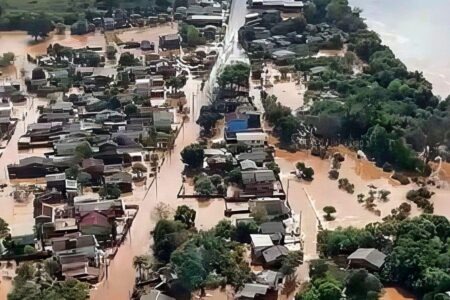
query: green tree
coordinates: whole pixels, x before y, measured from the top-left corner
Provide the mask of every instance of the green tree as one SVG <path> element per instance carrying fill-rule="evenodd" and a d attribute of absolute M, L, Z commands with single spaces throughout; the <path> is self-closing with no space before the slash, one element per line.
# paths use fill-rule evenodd
<path fill-rule="evenodd" d="M 336 211 L 335 207 L 331 206 L 325 206 L 323 209 L 323 211 L 327 214 L 324 217 L 325 219 L 329 221 L 334 220 L 334 217 L 330 214 L 336 213 Z"/>
<path fill-rule="evenodd" d="M 166 80 L 166 86 L 170 88 L 173 88 L 175 93 L 177 93 L 179 89 L 183 88 L 185 85 L 187 81 L 187 78 L 184 76 L 173 76 Z"/>
<path fill-rule="evenodd" d="M 290 276 L 294 274 L 298 266 L 302 264 L 303 262 L 303 253 L 300 251 L 290 251 L 287 256 L 285 256 L 282 260 L 280 271 L 281 273 L 285 275 Z"/>
<path fill-rule="evenodd" d="M 349 299 L 355 299 L 353 300 L 362 299 L 370 299 L 368 295 L 374 293 L 378 296 L 383 286 L 377 277 L 369 273 L 366 269 L 361 269 L 352 271 L 348 276 L 346 280 L 346 294 Z"/>
<path fill-rule="evenodd" d="M 169 262 L 172 253 L 189 238 L 189 234 L 186 229 L 186 225 L 178 221 L 160 219 L 156 225 L 153 233 L 153 237 L 154 241 L 153 248 L 154 255 L 160 262 L 165 263 Z"/>
<path fill-rule="evenodd" d="M 91 158 L 93 154 L 93 152 L 89 144 L 89 143 L 86 142 L 79 145 L 75 148 L 75 156 L 84 159 Z"/>
<path fill-rule="evenodd" d="M 194 189 L 197 194 L 202 195 L 213 195 L 216 190 L 213 184 L 208 176 L 200 175 L 195 178 Z"/>
<path fill-rule="evenodd" d="M 214 226 L 214 231 L 216 236 L 219 237 L 226 239 L 230 239 L 234 233 L 236 229 L 235 226 L 233 226 L 230 220 L 222 219 L 224 220 L 219 221 L 215 227 Z"/>
<path fill-rule="evenodd" d="M 0 218 L 0 238 L 5 238 L 8 234 L 9 236 L 10 228 L 9 230 L 9 225 L 4 219 Z"/>
<path fill-rule="evenodd" d="M 229 85 L 232 90 L 237 87 L 239 91 L 239 87 L 249 87 L 250 65 L 240 62 L 231 65 L 227 65 L 219 76 L 218 81 L 219 85 L 223 88 Z"/>
<path fill-rule="evenodd" d="M 145 174 L 147 171 L 147 167 L 143 165 L 144 164 L 138 162 L 132 165 L 132 172 L 135 174 L 137 174 L 138 178 L 141 178 L 143 174 Z"/>
<path fill-rule="evenodd" d="M 336 300 L 341 299 L 342 290 L 341 289 L 335 282 L 330 281 L 326 281 L 319 285 L 318 288 L 319 300 Z"/>
<path fill-rule="evenodd" d="M 190 168 L 198 168 L 202 166 L 204 157 L 204 147 L 199 144 L 192 144 L 188 146 L 187 146 L 182 150 L 181 155 L 183 163 L 187 164 Z"/>
<path fill-rule="evenodd" d="M 100 187 L 99 194 L 102 198 L 111 199 L 117 199 L 120 197 L 121 193 L 121 191 L 117 185 L 107 184 L 106 185 L 101 188 Z"/>
<path fill-rule="evenodd" d="M 201 289 L 201 295 L 204 296 L 205 294 L 205 282 L 209 274 L 207 270 L 203 264 L 201 253 L 196 249 L 191 247 L 187 247 L 187 249 L 183 249 L 183 251 L 178 251 L 173 254 L 171 258 L 171 261 L 175 268 L 178 277 L 184 287 L 191 292 L 199 288 Z"/>
<path fill-rule="evenodd" d="M 279 135 L 280 138 L 280 142 L 284 144 L 284 145 L 288 145 L 292 144 L 292 136 L 296 133 L 297 133 L 300 127 L 300 123 L 298 119 L 292 115 L 288 115 L 290 116 L 283 117 L 279 120 L 277 124 L 276 131 Z"/>
<path fill-rule="evenodd" d="M 138 255 L 133 258 L 133 266 L 139 273 L 139 279 L 142 279 L 142 270 L 147 269 L 151 266 L 151 259 L 149 255 Z"/>
<path fill-rule="evenodd" d="M 137 106 L 131 103 L 129 104 L 127 104 L 124 109 L 124 113 L 128 116 L 127 117 L 135 116 L 138 112 L 138 110 Z"/>
<path fill-rule="evenodd" d="M 140 65 L 140 63 L 139 59 L 135 58 L 134 55 L 129 52 L 126 52 L 122 53 L 119 59 L 119 65 L 122 66 L 126 67 L 127 66 L 135 66 Z"/>
<path fill-rule="evenodd" d="M 47 37 L 49 32 L 52 30 L 52 24 L 49 18 L 44 14 L 41 14 L 35 17 L 33 17 L 29 22 L 28 20 L 27 30 L 28 34 L 34 37 L 34 38 L 36 42 L 39 37 L 43 38 Z"/>
<path fill-rule="evenodd" d="M 250 234 L 254 234 L 258 232 L 259 227 L 255 221 L 250 221 L 248 222 L 238 222 L 236 226 L 236 230 L 234 231 L 232 235 L 232 239 L 241 243 L 251 243 Z"/>
<path fill-rule="evenodd" d="M 277 178 L 279 178 L 279 175 L 281 171 L 279 165 L 274 161 L 267 163 L 266 166 L 269 170 L 272 170 Z"/>
<path fill-rule="evenodd" d="M 179 221 L 185 224 L 186 224 L 187 228 L 191 228 L 195 226 L 196 210 L 192 209 L 186 205 L 182 205 L 177 207 L 174 218 L 175 221 Z"/>

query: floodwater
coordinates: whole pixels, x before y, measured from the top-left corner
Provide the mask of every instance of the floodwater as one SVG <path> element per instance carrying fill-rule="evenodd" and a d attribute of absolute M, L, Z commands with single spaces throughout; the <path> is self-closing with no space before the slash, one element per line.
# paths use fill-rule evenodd
<path fill-rule="evenodd" d="M 450 60 L 448 55 L 450 51 L 450 19 L 448 15 L 450 4 L 449 0 L 434 0 L 430 1 L 416 0 L 349 0 L 350 4 L 363 9 L 362 15 L 367 21 L 368 26 L 379 34 L 385 44 L 389 46 L 393 51 L 407 66 L 411 71 L 418 70 L 424 73 L 425 77 L 433 84 L 435 92 L 445 98 L 450 94 Z"/>
<path fill-rule="evenodd" d="M 386 293 L 379 299 L 384 300 L 415 300 L 416 298 L 402 289 L 401 288 L 397 288 L 389 287 L 384 289 L 384 293 Z"/>
<path fill-rule="evenodd" d="M 157 179 L 148 192 L 144 195 L 142 200 L 136 199 L 135 203 L 139 204 L 140 208 L 131 228 L 131 231 L 124 243 L 119 249 L 117 254 L 113 260 L 111 260 L 109 270 L 109 278 L 98 285 L 96 289 L 92 290 L 91 295 L 91 299 L 107 299 L 118 300 L 127 299 L 132 291 L 134 284 L 134 280 L 135 272 L 132 266 L 133 257 L 140 254 L 149 253 L 152 241 L 150 236 L 150 232 L 153 228 L 157 220 L 154 217 L 152 213 L 157 204 L 160 202 L 170 205 L 174 210 L 177 206 L 185 204 L 197 210 L 196 223 L 196 227 L 201 230 L 207 230 L 214 226 L 220 220 L 224 218 L 224 205 L 223 200 L 197 201 L 196 199 L 185 200 L 177 199 L 177 194 L 182 183 L 182 177 L 181 172 L 184 167 L 180 159 L 180 153 L 183 148 L 197 140 L 199 132 L 199 128 L 191 118 L 180 132 L 175 144 L 175 148 L 170 155 L 166 154 L 166 158 Z M 189 99 L 188 103 L 192 102 L 191 95 L 197 91 L 200 81 L 190 79 L 184 89 Z"/>

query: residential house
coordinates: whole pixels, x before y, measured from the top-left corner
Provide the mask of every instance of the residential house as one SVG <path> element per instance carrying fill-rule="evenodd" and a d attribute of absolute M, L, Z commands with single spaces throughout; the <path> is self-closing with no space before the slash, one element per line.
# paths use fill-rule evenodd
<path fill-rule="evenodd" d="M 60 172 L 60 168 L 55 165 L 51 159 L 40 157 L 35 157 L 31 156 L 23 159 L 19 161 L 19 164 L 11 164 L 7 166 L 9 177 L 11 179 L 33 178 L 37 178 L 44 177 L 49 174 L 54 174 Z"/>
<path fill-rule="evenodd" d="M 280 265 L 282 259 L 288 255 L 289 251 L 285 246 L 281 245 L 274 245 L 262 251 L 262 255 L 264 262 L 265 266 L 272 267 Z"/>
<path fill-rule="evenodd" d="M 92 211 L 80 217 L 78 224 L 80 232 L 84 235 L 91 235 L 95 236 L 97 240 L 101 240 L 104 241 L 110 239 L 110 235 L 114 232 L 112 231 L 113 227 L 107 215 L 104 214 L 98 211 Z"/>
<path fill-rule="evenodd" d="M 379 271 L 382 267 L 386 259 L 386 255 L 374 248 L 359 248 L 354 252 L 347 257 L 348 265 L 355 268 L 365 268 L 371 271 Z"/>
<path fill-rule="evenodd" d="M 167 35 L 164 35 L 159 37 L 159 48 L 165 50 L 178 50 L 180 47 L 181 43 L 180 38 L 178 34 L 171 34 Z"/>
<path fill-rule="evenodd" d="M 255 260 L 259 259 L 262 255 L 263 251 L 268 248 L 274 246 L 274 245 L 270 236 L 271 235 L 265 234 L 252 234 L 250 235 L 251 241 L 252 255 Z"/>
<path fill-rule="evenodd" d="M 286 215 L 290 213 L 291 209 L 287 206 L 286 201 L 279 199 L 281 198 L 269 197 L 265 197 L 263 198 L 253 199 L 249 200 L 249 207 L 251 212 L 256 210 L 260 208 L 263 208 L 266 212 L 267 210 L 268 215 L 272 217 Z"/>
<path fill-rule="evenodd" d="M 271 195 L 274 190 L 274 185 L 276 178 L 272 170 L 262 169 L 258 169 L 260 170 L 242 171 L 242 179 L 245 193 L 252 194 L 258 194 L 256 195 L 264 194 Z"/>
<path fill-rule="evenodd" d="M 238 143 L 242 143 L 252 148 L 262 148 L 266 145 L 267 137 L 266 133 L 262 132 L 237 132 L 236 134 L 236 138 Z"/>
<path fill-rule="evenodd" d="M 127 172 L 119 172 L 112 175 L 108 176 L 105 177 L 105 184 L 116 185 L 118 186 L 122 193 L 127 193 L 132 192 L 133 189 L 132 184 L 132 175 Z"/>
<path fill-rule="evenodd" d="M 236 294 L 234 298 L 237 299 L 241 300 L 256 299 L 259 297 L 264 297 L 269 289 L 269 285 L 250 283 L 246 283 L 242 289 Z M 261 299 L 263 298 L 258 298 Z"/>

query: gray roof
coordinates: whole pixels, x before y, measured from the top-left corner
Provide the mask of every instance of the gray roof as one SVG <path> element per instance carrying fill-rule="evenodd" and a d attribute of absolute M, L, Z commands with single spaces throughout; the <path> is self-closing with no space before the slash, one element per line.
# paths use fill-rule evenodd
<path fill-rule="evenodd" d="M 283 278 L 283 274 L 282 273 L 270 270 L 265 270 L 260 273 L 256 275 L 256 282 L 260 284 L 268 285 L 272 288 L 276 288 L 278 284 L 278 279 Z"/>
<path fill-rule="evenodd" d="M 268 285 L 259 284 L 247 283 L 249 284 L 245 284 L 244 288 L 238 293 L 236 294 L 236 298 L 242 298 L 240 297 L 247 298 L 255 298 L 255 296 L 260 295 L 264 295 L 266 294 L 269 287 Z"/>
<path fill-rule="evenodd" d="M 241 160 L 240 165 L 242 170 L 246 170 L 257 169 L 257 166 L 255 162 L 251 160 L 247 159 L 242 161 Z"/>
<path fill-rule="evenodd" d="M 266 159 L 267 155 L 266 152 L 262 151 L 258 152 L 251 152 L 247 153 L 247 152 L 237 155 L 237 159 L 240 161 L 249 159 L 250 160 L 257 162 L 262 162 Z"/>
<path fill-rule="evenodd" d="M 289 251 L 285 246 L 279 245 L 275 245 L 263 251 L 262 253 L 265 261 L 268 263 L 275 261 L 281 257 L 286 256 L 289 252 Z"/>
<path fill-rule="evenodd" d="M 284 235 L 285 233 L 285 228 L 282 222 L 265 222 L 260 225 L 260 232 L 263 234 L 267 234 L 280 233 Z"/>
<path fill-rule="evenodd" d="M 262 182 L 274 182 L 276 179 L 273 171 L 272 170 L 268 170 L 262 169 L 263 170 L 243 171 L 242 174 L 242 179 L 244 184 L 248 184 Z"/>
<path fill-rule="evenodd" d="M 360 248 L 347 257 L 348 260 L 364 260 L 377 267 L 377 268 L 381 268 L 381 267 L 384 263 L 386 256 L 386 255 L 374 248 Z"/>

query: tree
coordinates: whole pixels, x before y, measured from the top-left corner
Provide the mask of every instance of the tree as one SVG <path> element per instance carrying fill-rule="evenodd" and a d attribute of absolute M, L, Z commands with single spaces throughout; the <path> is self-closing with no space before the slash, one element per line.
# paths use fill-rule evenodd
<path fill-rule="evenodd" d="M 85 172 L 80 172 L 77 176 L 77 181 L 80 185 L 81 193 L 83 193 L 83 188 L 91 182 L 92 178 L 92 177 L 89 173 Z"/>
<path fill-rule="evenodd" d="M 138 178 L 141 178 L 143 174 L 147 172 L 147 167 L 143 165 L 144 164 L 138 162 L 132 165 L 132 172 L 136 174 L 137 174 Z"/>
<path fill-rule="evenodd" d="M 323 217 L 328 221 L 334 220 L 334 216 L 331 216 L 331 214 L 336 213 L 336 211 L 335 207 L 331 206 L 325 206 L 323 209 L 323 211 L 327 214 Z"/>
<path fill-rule="evenodd" d="M 178 221 L 162 219 L 157 222 L 153 234 L 154 243 L 153 248 L 154 255 L 160 262 L 165 263 L 169 262 L 172 253 L 189 238 L 189 234 L 186 229 L 186 225 Z"/>
<path fill-rule="evenodd" d="M 181 155 L 183 163 L 187 164 L 190 168 L 197 168 L 202 166 L 204 157 L 204 147 L 199 144 L 192 144 L 188 146 L 187 146 L 182 150 Z"/>
<path fill-rule="evenodd" d="M 272 170 L 277 178 L 279 178 L 280 170 L 281 172 L 279 165 L 274 161 L 267 163 L 266 166 L 269 170 Z"/>
<path fill-rule="evenodd" d="M 314 170 L 310 167 L 306 167 L 306 166 L 303 162 L 299 162 L 296 164 L 296 168 L 299 176 L 304 179 L 308 181 L 309 181 L 313 180 L 314 172 Z"/>
<path fill-rule="evenodd" d="M 120 197 L 121 193 L 121 191 L 117 185 L 107 184 L 106 185 L 101 188 L 100 187 L 99 194 L 102 198 L 111 199 L 117 199 Z"/>
<path fill-rule="evenodd" d="M 251 243 L 250 234 L 254 234 L 258 232 L 259 227 L 256 222 L 252 220 L 253 221 L 245 222 L 238 222 L 236 226 L 236 230 L 234 231 L 232 235 L 232 239 L 238 242 L 243 243 Z"/>
<path fill-rule="evenodd" d="M 48 36 L 48 34 L 52 29 L 52 24 L 48 17 L 44 14 L 40 14 L 39 16 L 34 17 L 28 22 L 27 29 L 28 34 L 35 38 L 36 42 L 38 38 L 39 37 L 43 38 Z"/>
<path fill-rule="evenodd" d="M 134 55 L 129 52 L 125 52 L 121 54 L 119 61 L 119 65 L 122 66 L 126 67 L 127 66 L 135 66 L 140 65 L 140 63 L 139 59 L 135 58 Z"/>
<path fill-rule="evenodd" d="M 150 268 L 151 264 L 151 259 L 149 255 L 138 255 L 133 258 L 133 267 L 138 270 L 139 274 L 139 279 L 142 279 L 142 270 Z"/>
<path fill-rule="evenodd" d="M 127 104 L 124 109 L 124 113 L 126 114 L 128 118 L 137 114 L 138 113 L 138 109 L 137 106 L 131 103 L 129 104 Z"/>
<path fill-rule="evenodd" d="M 191 228 L 195 226 L 196 211 L 195 210 L 190 208 L 186 205 L 182 205 L 177 207 L 174 218 L 175 221 L 179 221 L 185 224 L 186 224 L 187 228 Z"/>
<path fill-rule="evenodd" d="M 219 221 L 215 227 L 214 228 L 214 232 L 215 236 L 220 237 L 226 239 L 230 239 L 235 231 L 236 230 L 235 226 L 233 226 L 230 220 L 224 219 L 220 221 Z"/>
<path fill-rule="evenodd" d="M 300 121 L 295 117 L 291 115 L 290 115 L 283 117 L 277 122 L 276 127 L 276 131 L 279 135 L 280 139 L 280 142 L 285 145 L 289 145 L 292 144 L 292 136 L 296 133 L 297 133 L 300 127 Z"/>
<path fill-rule="evenodd" d="M 170 217 L 173 212 L 172 208 L 167 204 L 163 202 L 159 202 L 156 206 L 154 210 L 154 215 L 155 215 L 157 220 L 166 219 L 166 220 Z"/>
<path fill-rule="evenodd" d="M 204 175 L 200 175 L 195 178 L 195 184 L 194 189 L 197 194 L 202 195 L 208 196 L 213 194 L 216 190 L 214 186 L 209 177 Z"/>
<path fill-rule="evenodd" d="M 81 282 L 75 279 L 66 279 L 68 280 L 58 282 L 49 288 L 44 290 L 43 295 L 41 299 L 51 299 L 80 300 L 84 300 L 88 298 L 89 294 L 89 286 L 87 283 Z"/>
<path fill-rule="evenodd" d="M 6 52 L 8 53 L 3 53 L 2 57 L 1 55 L 0 58 L 0 67 L 5 67 L 10 65 L 14 63 L 15 56 L 14 53 L 10 52 Z"/>
<path fill-rule="evenodd" d="M 93 154 L 93 152 L 89 144 L 90 143 L 85 142 L 85 143 L 78 145 L 75 149 L 75 156 L 84 159 L 91 158 Z"/>
<path fill-rule="evenodd" d="M 378 296 L 383 286 L 377 277 L 369 273 L 364 269 L 360 269 L 351 272 L 348 276 L 346 280 L 346 294 L 348 297 L 348 299 L 355 299 L 353 300 L 362 299 L 370 299 L 369 294 L 373 295 L 374 292 Z"/>
<path fill-rule="evenodd" d="M 183 88 L 185 85 L 187 81 L 187 78 L 183 75 L 181 76 L 173 76 L 166 80 L 166 86 L 170 88 L 173 88 L 175 93 L 177 93 L 179 89 Z"/>
<path fill-rule="evenodd" d="M 35 248 L 35 247 L 28 245 L 27 244 L 24 248 L 24 254 L 28 255 L 36 253 L 38 251 Z"/>
<path fill-rule="evenodd" d="M 253 208 L 250 214 L 250 215 L 254 220 L 257 224 L 261 224 L 268 221 L 269 220 L 267 210 L 262 206 L 257 206 Z"/>
<path fill-rule="evenodd" d="M 242 185 L 242 172 L 240 168 L 236 168 L 227 173 L 225 180 L 227 184 L 232 183 L 239 185 Z"/>
<path fill-rule="evenodd" d="M 282 259 L 280 271 L 283 275 L 290 276 L 294 274 L 298 266 L 302 264 L 303 262 L 303 253 L 300 251 L 290 251 L 287 256 L 286 256 Z"/>
<path fill-rule="evenodd" d="M 205 38 L 201 36 L 200 32 L 199 31 L 196 27 L 192 25 L 188 25 L 183 23 L 180 30 L 180 34 L 184 43 L 188 45 L 190 47 L 196 47 L 196 46 L 205 44 Z"/>
<path fill-rule="evenodd" d="M 175 252 L 172 256 L 171 261 L 175 268 L 178 277 L 184 287 L 191 292 L 198 288 L 202 289 L 201 290 L 201 295 L 205 295 L 204 286 L 206 279 L 209 274 L 208 272 L 203 264 L 202 257 L 200 252 L 196 251 L 198 249 L 191 247 L 186 248 L 188 249 L 183 249 L 183 251 L 179 251 Z"/>
<path fill-rule="evenodd" d="M 69 179 L 73 180 L 77 179 L 79 172 L 80 174 L 79 166 L 77 165 L 73 165 L 65 170 L 65 175 L 67 179 Z"/>
<path fill-rule="evenodd" d="M 9 230 L 9 225 L 4 219 L 0 218 L 0 238 L 5 238 L 8 234 L 9 236 L 10 228 Z"/>
<path fill-rule="evenodd" d="M 317 289 L 319 296 L 319 300 L 336 300 L 341 299 L 342 290 L 341 289 L 337 283 L 332 281 L 325 281 L 319 285 Z"/>
<path fill-rule="evenodd" d="M 219 85 L 223 88 L 229 85 L 231 90 L 233 90 L 235 85 L 238 89 L 242 86 L 245 87 L 249 87 L 250 65 L 240 62 L 231 65 L 227 65 L 219 76 L 218 81 Z"/>

